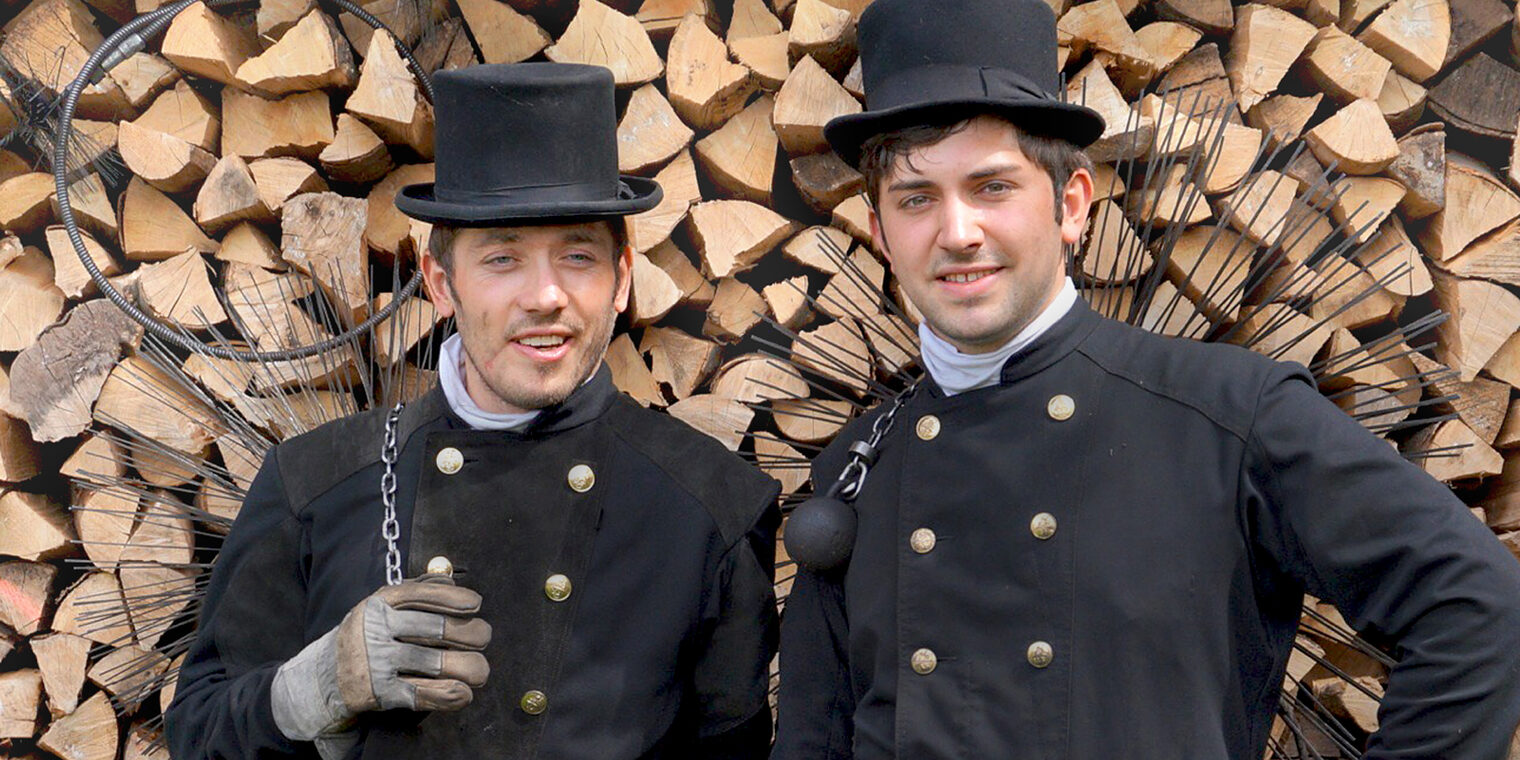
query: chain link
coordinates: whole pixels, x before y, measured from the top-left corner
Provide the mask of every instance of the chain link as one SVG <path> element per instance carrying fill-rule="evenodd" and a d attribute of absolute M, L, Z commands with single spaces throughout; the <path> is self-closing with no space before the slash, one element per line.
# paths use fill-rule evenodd
<path fill-rule="evenodd" d="M 395 500 L 397 488 L 395 465 L 398 456 L 396 434 L 403 403 L 398 403 L 387 415 L 382 452 L 384 471 L 381 481 L 381 496 L 384 507 L 384 518 L 382 526 L 382 534 L 387 543 L 386 568 L 386 583 L 391 586 L 399 585 L 403 580 L 399 547 L 400 527 L 396 512 Z"/>
<path fill-rule="evenodd" d="M 837 496 L 846 501 L 852 500 L 857 496 L 874 461 L 881 441 L 892 428 L 897 414 L 914 394 L 920 383 L 916 381 L 894 399 L 891 407 L 873 422 L 872 433 L 868 441 L 855 443 L 850 449 L 850 459 L 837 481 Z"/>

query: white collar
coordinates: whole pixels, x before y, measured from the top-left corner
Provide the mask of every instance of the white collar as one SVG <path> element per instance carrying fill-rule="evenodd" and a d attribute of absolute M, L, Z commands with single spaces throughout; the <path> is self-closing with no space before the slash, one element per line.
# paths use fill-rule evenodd
<path fill-rule="evenodd" d="M 1015 336 L 1000 347 L 990 352 L 975 354 L 965 354 L 935 333 L 922 320 L 918 326 L 921 355 L 925 368 L 944 392 L 949 396 L 996 384 L 999 380 L 1002 368 L 1012 356 L 1027 347 L 1047 331 L 1069 311 L 1079 296 L 1069 276 L 1051 303 Z"/>
<path fill-rule="evenodd" d="M 541 409 L 522 413 L 494 413 L 483 410 L 471 398 L 464 384 L 464 355 L 461 336 L 457 333 L 445 340 L 441 347 L 438 382 L 451 409 L 472 428 L 483 430 L 502 430 L 521 433 L 540 413 Z"/>

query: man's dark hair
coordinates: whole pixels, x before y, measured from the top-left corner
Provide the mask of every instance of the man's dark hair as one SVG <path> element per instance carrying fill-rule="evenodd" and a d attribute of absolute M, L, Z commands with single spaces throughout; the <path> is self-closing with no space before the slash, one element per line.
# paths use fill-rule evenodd
<path fill-rule="evenodd" d="M 452 251 L 455 240 L 462 228 L 443 224 L 433 224 L 428 242 L 429 252 L 441 265 L 446 275 L 452 276 Z M 612 236 L 614 255 L 621 251 L 628 240 L 627 224 L 623 218 L 605 219 Z"/>
<path fill-rule="evenodd" d="M 900 157 L 906 161 L 912 151 L 937 143 L 969 127 L 974 116 L 951 121 L 915 125 L 873 136 L 863 143 L 859 168 L 865 178 L 866 191 L 873 207 L 879 208 L 880 186 Z M 1037 167 L 1044 171 L 1051 179 L 1055 198 L 1055 218 L 1058 223 L 1063 219 L 1062 200 L 1066 183 L 1078 168 L 1092 169 L 1092 162 L 1078 146 L 1064 139 L 1028 133 L 1007 120 L 997 116 L 990 116 L 1008 125 L 1012 130 L 1021 151 Z"/>

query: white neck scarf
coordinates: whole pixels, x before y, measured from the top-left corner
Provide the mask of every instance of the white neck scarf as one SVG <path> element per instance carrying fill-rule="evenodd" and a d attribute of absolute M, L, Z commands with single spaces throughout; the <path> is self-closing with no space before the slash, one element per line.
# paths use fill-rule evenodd
<path fill-rule="evenodd" d="M 448 338 L 441 346 L 438 381 L 450 407 L 461 419 L 475 429 L 521 432 L 539 415 L 541 410 L 535 410 L 523 413 L 498 413 L 488 412 L 480 408 L 469 395 L 464 382 L 464 358 L 461 336 L 457 333 Z"/>
<path fill-rule="evenodd" d="M 1073 307 L 1078 296 L 1072 280 L 1068 277 L 1051 303 L 1021 331 L 1001 347 L 986 353 L 966 354 L 930 330 L 923 320 L 918 326 L 921 355 L 926 369 L 947 396 L 994 385 L 998 382 L 1002 368 L 1010 357 L 1027 347 L 1048 330 Z"/>

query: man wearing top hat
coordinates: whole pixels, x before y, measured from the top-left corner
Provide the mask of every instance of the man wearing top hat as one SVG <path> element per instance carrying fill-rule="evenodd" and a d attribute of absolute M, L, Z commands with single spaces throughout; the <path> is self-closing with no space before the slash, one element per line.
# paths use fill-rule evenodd
<path fill-rule="evenodd" d="M 1063 267 L 1063 247 L 1080 241 L 1094 187 L 1081 150 L 1104 130 L 1097 113 L 1057 101 L 1055 18 L 1042 0 L 877 0 L 858 25 L 867 110 L 831 121 L 825 136 L 867 179 L 874 242 L 923 319 L 919 329 L 927 380 L 898 407 L 855 496 L 853 541 L 845 521 L 819 522 L 828 501 L 799 506 L 787 528 L 788 551 L 803 564 L 783 615 L 777 759 L 902 758 L 1262 758 L 1305 593 L 1330 601 L 1363 633 L 1388 645 L 1396 658 L 1367 758 L 1502 759 L 1520 715 L 1520 566 L 1452 494 L 1320 396 L 1306 370 L 1233 347 L 1160 337 L 1096 315 L 1079 298 Z M 814 487 L 829 489 L 882 412 L 849 426 L 814 465 Z"/>
<path fill-rule="evenodd" d="M 340 420 L 278 445 L 265 460 L 221 553 L 166 722 L 174 757 L 470 758 L 759 758 L 770 748 L 767 672 L 775 641 L 772 572 L 779 486 L 715 442 L 671 417 L 642 409 L 618 393 L 602 360 L 616 317 L 628 304 L 631 258 L 621 218 L 655 206 L 662 193 L 654 181 L 617 176 L 613 77 L 599 66 L 535 63 L 474 67 L 436 74 L 437 183 L 405 187 L 396 198 L 401 211 L 436 225 L 421 265 L 434 303 L 459 329 L 442 347 L 438 387 L 395 414 L 383 409 Z"/>

